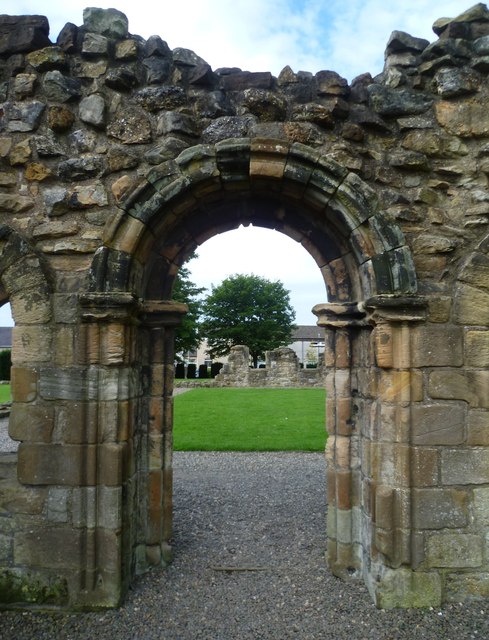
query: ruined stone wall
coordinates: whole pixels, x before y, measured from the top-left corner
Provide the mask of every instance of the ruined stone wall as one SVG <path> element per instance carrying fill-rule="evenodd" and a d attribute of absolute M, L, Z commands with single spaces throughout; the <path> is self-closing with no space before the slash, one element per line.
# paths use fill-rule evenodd
<path fill-rule="evenodd" d="M 489 10 L 478 4 L 459 18 L 436 22 L 434 43 L 394 31 L 387 44 L 384 72 L 374 78 L 367 73 L 349 83 L 332 71 L 296 72 L 287 66 L 277 77 L 230 68 L 213 69 L 189 49 L 172 50 L 158 35 L 145 40 L 129 32 L 126 17 L 114 10 L 85 10 L 83 26 L 66 25 L 55 44 L 50 42 L 47 18 L 0 16 L 0 298 L 12 302 L 14 320 L 12 437 L 20 442 L 18 457 L 0 461 L 0 600 L 80 607 L 117 606 L 133 576 L 151 564 L 165 563 L 171 531 L 171 456 L 173 333 L 184 309 L 171 301 L 172 281 L 182 262 L 207 238 L 251 221 L 288 234 L 313 255 L 325 280 L 328 303 L 315 307 L 330 350 L 327 362 L 329 503 L 328 562 L 338 576 L 363 575 L 378 606 L 438 606 L 441 601 L 489 595 L 487 534 L 489 503 L 489 280 L 489 192 Z"/>
<path fill-rule="evenodd" d="M 242 387 L 325 387 L 325 372 L 323 366 L 312 369 L 301 369 L 298 357 L 292 349 L 285 347 L 265 352 L 265 367 L 256 369 L 250 368 L 250 356 L 248 347 L 239 345 L 232 348 L 228 359 L 215 379 L 216 386 Z"/>

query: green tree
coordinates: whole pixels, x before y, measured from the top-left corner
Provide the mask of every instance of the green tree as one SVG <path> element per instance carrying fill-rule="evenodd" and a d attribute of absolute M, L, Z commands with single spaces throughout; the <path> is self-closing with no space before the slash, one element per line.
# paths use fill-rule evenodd
<path fill-rule="evenodd" d="M 188 304 L 188 312 L 183 318 L 182 324 L 178 327 L 175 333 L 175 348 L 176 360 L 180 359 L 182 353 L 196 349 L 200 342 L 198 321 L 199 321 L 201 310 L 201 296 L 205 292 L 205 288 L 198 288 L 190 279 L 190 270 L 182 265 L 175 279 L 172 296 L 173 300 Z M 196 257 L 193 254 L 191 258 Z"/>
<path fill-rule="evenodd" d="M 217 287 L 212 287 L 211 293 L 203 302 L 200 336 L 207 338 L 211 358 L 227 354 L 233 346 L 241 344 L 248 346 L 254 367 L 257 367 L 258 360 L 266 351 L 289 344 L 291 333 L 294 328 L 295 312 L 290 304 L 289 293 L 279 281 L 274 282 L 255 275 L 236 274 L 227 278 Z"/>

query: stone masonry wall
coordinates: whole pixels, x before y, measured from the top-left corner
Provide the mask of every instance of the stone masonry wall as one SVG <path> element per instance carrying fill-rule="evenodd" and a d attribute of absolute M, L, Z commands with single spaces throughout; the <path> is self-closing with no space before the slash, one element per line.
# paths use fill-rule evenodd
<path fill-rule="evenodd" d="M 215 379 L 216 386 L 251 387 L 325 387 L 325 373 L 322 365 L 315 369 L 301 369 L 298 357 L 292 349 L 285 347 L 265 352 L 265 367 L 256 369 L 250 368 L 250 356 L 248 347 L 239 345 L 232 348 L 228 359 Z"/>
<path fill-rule="evenodd" d="M 47 17 L 0 16 L 0 301 L 10 300 L 14 315 L 11 436 L 20 442 L 18 456 L 0 457 L 0 601 L 10 606 L 28 603 L 72 608 L 118 606 L 134 574 L 168 560 L 171 534 L 173 335 L 185 308 L 171 300 L 172 283 L 180 265 L 206 238 L 250 222 L 276 229 L 301 243 L 318 263 L 328 296 L 314 308 L 328 344 L 325 385 L 328 393 L 328 564 L 338 576 L 362 576 L 378 606 L 437 606 L 444 601 L 489 596 L 489 190 L 489 10 L 479 3 L 457 18 L 437 20 L 433 43 L 395 30 L 387 41 L 384 71 L 374 78 L 367 72 L 349 83 L 332 70 L 310 73 L 285 67 L 279 75 L 224 67 L 215 70 L 190 49 L 170 49 L 160 35 L 145 39 L 130 33 L 126 17 L 116 10 L 86 9 L 81 27 L 68 23 L 52 44 Z"/>

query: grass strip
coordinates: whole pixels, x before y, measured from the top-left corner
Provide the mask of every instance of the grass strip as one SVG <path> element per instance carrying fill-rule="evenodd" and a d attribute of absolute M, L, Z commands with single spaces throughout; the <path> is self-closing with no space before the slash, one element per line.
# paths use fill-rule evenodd
<path fill-rule="evenodd" d="M 201 388 L 188 391 L 174 397 L 174 449 L 181 451 L 324 451 L 327 436 L 325 428 L 325 390 L 305 388 L 281 389 L 231 388 Z"/>
<path fill-rule="evenodd" d="M 11 388 L 10 384 L 0 384 L 0 404 L 5 404 L 3 403 L 11 402 Z"/>

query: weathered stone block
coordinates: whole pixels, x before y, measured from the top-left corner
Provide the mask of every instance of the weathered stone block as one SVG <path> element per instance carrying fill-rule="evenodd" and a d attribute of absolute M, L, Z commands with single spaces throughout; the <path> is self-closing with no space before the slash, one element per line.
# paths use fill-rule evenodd
<path fill-rule="evenodd" d="M 0 562 L 7 564 L 11 564 L 12 560 L 13 540 L 11 536 L 7 536 L 0 533 Z"/>
<path fill-rule="evenodd" d="M 489 135 L 489 119 L 487 111 L 484 104 L 473 98 L 469 98 L 462 101 L 442 101 L 435 103 L 434 107 L 437 120 L 440 125 L 450 134 L 462 137 L 476 137 Z"/>
<path fill-rule="evenodd" d="M 465 357 L 466 364 L 471 367 L 489 368 L 489 331 L 467 331 L 465 337 L 466 342 Z"/>
<path fill-rule="evenodd" d="M 372 587 L 376 604 L 379 608 L 388 609 L 399 607 L 413 608 L 418 607 L 439 607 L 442 600 L 442 589 L 441 576 L 437 573 L 431 572 L 413 571 L 409 569 L 400 568 L 398 569 L 383 569 L 380 582 Z"/>
<path fill-rule="evenodd" d="M 463 334 L 461 328 L 457 327 L 448 327 L 436 325 L 422 325 L 414 328 L 412 332 L 412 366 L 417 367 L 450 366 L 461 366 L 463 362 Z"/>
<path fill-rule="evenodd" d="M 453 485 L 484 484 L 489 483 L 489 449 L 475 448 L 468 448 L 464 449 L 447 449 L 441 451 L 441 480 L 444 485 Z"/>
<path fill-rule="evenodd" d="M 465 400 L 471 407 L 478 408 L 489 408 L 489 371 L 468 371 L 453 369 L 446 369 L 432 372 L 429 377 L 429 393 L 432 398 L 436 398 L 452 400 Z"/>
<path fill-rule="evenodd" d="M 379 441 L 392 442 L 402 442 L 407 443 L 410 438 L 410 433 L 411 415 L 410 408 L 398 405 L 390 405 L 382 404 L 380 408 L 380 420 L 378 425 L 374 430 L 375 436 Z"/>
<path fill-rule="evenodd" d="M 427 405 L 415 404 L 412 408 L 412 431 L 413 443 L 416 445 L 448 445 L 461 444 L 465 439 L 465 427 L 466 411 L 462 405 L 453 403 L 451 404 L 433 404 Z"/>
<path fill-rule="evenodd" d="M 39 373 L 34 369 L 18 367 L 15 366 L 11 368 L 11 392 L 13 401 L 16 402 L 26 403 L 31 402 L 36 399 L 38 391 Z"/>
<path fill-rule="evenodd" d="M 468 492 L 455 489 L 446 489 L 430 488 L 428 489 L 415 489 L 412 496 L 413 512 L 413 526 L 418 529 L 432 529 L 461 528 L 467 525 L 469 516 L 468 507 Z"/>
<path fill-rule="evenodd" d="M 421 487 L 424 486 L 433 486 L 438 484 L 439 470 L 439 453 L 437 449 L 424 447 L 412 447 L 411 470 L 411 474 L 413 486 Z"/>
<path fill-rule="evenodd" d="M 97 450 L 98 460 L 98 475 L 99 483 L 108 486 L 117 486 L 122 484 L 123 480 L 127 477 L 128 463 L 127 457 L 130 450 L 126 444 L 112 443 L 105 443 L 98 446 Z"/>
<path fill-rule="evenodd" d="M 489 446 L 489 411 L 470 410 L 468 413 L 467 430 L 467 444 L 474 446 Z"/>
<path fill-rule="evenodd" d="M 370 446 L 371 454 L 371 475 L 376 481 L 389 487 L 401 487 L 406 485 L 409 481 L 410 447 L 404 444 L 394 444 L 373 442 Z"/>
<path fill-rule="evenodd" d="M 12 439 L 21 441 L 40 442 L 50 442 L 54 424 L 54 408 L 50 405 L 45 404 L 41 405 L 35 405 L 31 403 L 16 402 L 12 407 L 9 419 L 9 434 Z"/>
<path fill-rule="evenodd" d="M 69 501 L 71 497 L 71 492 L 69 489 L 57 487 L 50 487 L 48 491 L 47 508 L 47 517 L 49 521 L 54 522 L 64 523 L 68 522 L 69 516 L 68 511 L 69 505 Z"/>
<path fill-rule="evenodd" d="M 19 532 L 15 535 L 14 544 L 14 560 L 16 564 L 34 567 L 45 567 L 51 569 L 79 569 L 79 552 L 85 534 L 83 530 L 63 526 L 35 531 Z"/>
<path fill-rule="evenodd" d="M 433 568 L 461 568 L 480 567 L 483 561 L 483 550 L 482 540 L 480 536 L 472 534 L 458 533 L 435 533 L 428 537 L 426 544 L 426 566 Z"/>
<path fill-rule="evenodd" d="M 38 485 L 82 486 L 95 484 L 96 480 L 97 454 L 97 447 L 93 445 L 42 444 L 20 443 L 18 455 L 18 473 L 19 481 L 25 484 Z"/>
<path fill-rule="evenodd" d="M 385 402 L 408 402 L 410 401 L 417 402 L 421 401 L 423 397 L 421 372 L 417 371 L 399 371 L 383 370 L 380 372 L 379 393 L 380 398 Z"/>
<path fill-rule="evenodd" d="M 279 179 L 283 178 L 288 151 L 286 146 L 280 141 L 276 141 L 272 142 L 258 138 L 254 138 L 251 143 L 250 154 L 250 178 L 270 178 Z"/>
<path fill-rule="evenodd" d="M 98 436 L 97 432 L 98 426 L 98 406 L 96 403 L 70 402 L 68 403 L 56 403 L 55 410 L 55 424 L 52 436 L 52 442 L 60 444 L 64 443 L 71 444 L 93 444 L 97 442 Z"/>
<path fill-rule="evenodd" d="M 128 19 L 122 12 L 115 9 L 87 8 L 83 10 L 83 20 L 85 29 L 89 32 L 100 34 L 110 38 L 119 39 L 126 38 L 128 34 Z"/>
<path fill-rule="evenodd" d="M 461 324 L 489 327 L 489 292 L 480 289 L 463 283 L 457 286 L 455 290 L 454 301 L 454 317 L 456 322 Z"/>
<path fill-rule="evenodd" d="M 44 487 L 25 487 L 18 484 L 17 477 L 11 481 L 1 483 L 1 507 L 3 514 L 37 516 L 45 512 L 45 508 L 47 495 L 47 489 Z"/>
<path fill-rule="evenodd" d="M 448 602 L 461 602 L 479 600 L 485 599 L 489 597 L 489 573 L 484 572 L 478 573 L 456 573 L 448 574 L 445 579 L 445 597 Z"/>

